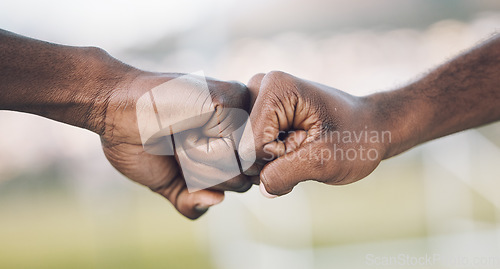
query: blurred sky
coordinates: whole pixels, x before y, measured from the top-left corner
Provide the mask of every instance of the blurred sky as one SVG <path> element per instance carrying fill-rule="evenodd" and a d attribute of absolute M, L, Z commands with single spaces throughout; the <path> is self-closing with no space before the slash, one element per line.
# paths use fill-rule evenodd
<path fill-rule="evenodd" d="M 263 199 L 255 188 L 244 194 L 228 194 L 224 203 L 212 209 L 202 220 L 195 222 L 184 220 L 165 201 L 119 175 L 106 161 L 99 146 L 99 137 L 86 131 L 30 115 L 2 111 L 0 117 L 0 239 L 4 244 L 0 251 L 0 267 L 17 268 L 56 267 L 151 268 L 338 268 L 366 268 L 365 254 L 387 255 L 436 253 L 450 257 L 497 257 L 500 252 L 499 198 L 500 125 L 495 124 L 435 141 L 385 162 L 367 179 L 348 186 L 334 187 L 311 183 L 300 184 L 291 195 L 271 201 Z M 210 1 L 22 1 L 2 0 L 0 4 L 0 28 L 40 39 L 69 45 L 102 47 L 120 60 L 146 70 L 184 72 L 203 70 L 211 77 L 246 82 L 254 73 L 281 70 L 359 95 L 395 88 L 417 78 L 429 70 L 490 36 L 500 28 L 500 0 L 450 0 L 306 1 L 302 0 Z M 500 262 L 496 265 L 479 267 L 470 265 L 465 268 L 499 268 Z M 429 268 L 457 268 L 445 264 Z"/>

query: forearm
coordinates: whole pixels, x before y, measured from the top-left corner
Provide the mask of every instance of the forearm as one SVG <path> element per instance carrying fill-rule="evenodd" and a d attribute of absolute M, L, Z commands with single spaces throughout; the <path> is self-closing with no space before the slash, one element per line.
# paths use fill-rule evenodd
<path fill-rule="evenodd" d="M 6 31 L 0 30 L 0 109 L 32 113 L 66 123 L 85 128 L 98 133 L 102 132 L 106 103 L 112 89 L 118 86 L 131 72 L 132 68 L 114 59 L 102 50 L 95 48 L 72 47 L 53 44 L 24 37 Z"/>
<path fill-rule="evenodd" d="M 490 123 L 500 119 L 500 37 L 498 35 L 481 45 L 461 55 L 439 67 L 421 79 L 401 89 L 389 92 L 376 94 L 369 97 L 375 104 L 376 117 L 385 122 L 386 129 L 393 132 L 393 141 L 389 146 L 385 158 L 393 156 L 421 143 L 456 132 Z"/>

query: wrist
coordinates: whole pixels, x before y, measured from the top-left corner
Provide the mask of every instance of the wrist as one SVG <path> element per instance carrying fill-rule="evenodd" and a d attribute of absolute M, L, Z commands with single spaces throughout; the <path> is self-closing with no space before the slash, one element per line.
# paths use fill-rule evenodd
<path fill-rule="evenodd" d="M 88 76 L 84 81 L 83 85 L 77 91 L 77 99 L 81 100 L 79 112 L 73 115 L 68 115 L 68 118 L 62 121 L 84 128 L 101 135 L 105 132 L 106 120 L 107 112 L 110 102 L 123 91 L 127 90 L 130 83 L 143 72 L 119 61 L 112 57 L 102 49 L 90 47 L 80 48 L 79 55 L 82 65 L 79 69 Z"/>
<path fill-rule="evenodd" d="M 369 105 L 373 120 L 379 127 L 379 131 L 384 132 L 389 132 L 391 137 L 390 141 L 385 141 L 385 153 L 382 159 L 387 159 L 403 152 L 425 141 L 425 135 L 426 123 L 429 122 L 430 109 L 427 104 L 415 96 L 413 90 L 408 88 L 404 88 L 398 90 L 373 94 L 366 97 L 366 101 Z"/>

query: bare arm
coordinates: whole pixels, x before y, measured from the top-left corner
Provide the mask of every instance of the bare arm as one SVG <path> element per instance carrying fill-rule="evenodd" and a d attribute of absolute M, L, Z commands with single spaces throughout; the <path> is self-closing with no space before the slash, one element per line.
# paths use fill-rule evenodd
<path fill-rule="evenodd" d="M 113 58 L 102 49 L 89 47 L 71 47 L 36 40 L 0 30 L 0 110 L 10 110 L 31 113 L 90 130 L 100 135 L 104 153 L 112 165 L 123 174 L 134 181 L 144 185 L 168 199 L 179 212 L 189 218 L 194 219 L 202 215 L 212 206 L 222 201 L 226 190 L 242 192 L 250 188 L 251 184 L 244 175 L 240 175 L 212 187 L 195 192 L 189 193 L 181 168 L 175 157 L 146 152 L 143 146 L 139 131 L 136 107 L 139 98 L 149 93 L 153 88 L 183 75 L 175 73 L 155 73 L 142 71 L 127 65 Z M 189 138 L 182 141 L 186 144 L 202 141 L 210 141 L 210 150 L 194 152 L 189 159 L 185 158 L 184 168 L 195 167 L 197 173 L 208 176 L 199 179 L 223 177 L 225 171 L 220 167 L 213 167 L 206 164 L 227 156 L 234 158 L 234 151 L 226 148 L 228 137 L 223 137 L 218 132 L 222 123 L 230 125 L 231 116 L 220 121 L 214 116 L 213 119 L 192 120 L 193 114 L 203 110 L 204 106 L 211 102 L 187 102 L 180 107 L 179 100 L 190 100 L 201 95 L 200 83 L 193 82 L 185 88 L 177 87 L 167 95 L 156 101 L 155 110 L 163 112 L 162 117 L 176 116 L 182 119 L 188 119 L 180 131 L 192 132 Z M 225 115 L 225 108 L 248 109 L 249 97 L 247 89 L 243 84 L 206 78 L 207 86 L 212 98 L 210 108 L 218 112 L 213 115 Z M 192 131 L 212 121 L 208 132 L 203 133 Z"/>
<path fill-rule="evenodd" d="M 456 132 L 500 120 L 500 36 L 497 36 L 442 65 L 419 80 L 403 88 L 362 97 L 357 97 L 330 87 L 295 77 L 285 73 L 275 71 L 254 76 L 249 83 L 250 91 L 259 92 L 251 115 L 257 155 L 259 163 L 246 172 L 250 175 L 260 175 L 261 189 L 275 195 L 282 195 L 290 192 L 295 185 L 304 180 L 314 180 L 334 185 L 348 184 L 363 178 L 372 172 L 381 161 L 427 141 Z M 240 155 L 244 156 L 249 146 L 242 143 Z"/>
<path fill-rule="evenodd" d="M 376 106 L 377 116 L 381 121 L 388 118 L 389 128 L 398 136 L 386 154 L 386 158 L 390 157 L 421 143 L 463 130 L 483 125 L 500 119 L 500 36 L 498 35 L 486 42 L 468 51 L 437 68 L 421 79 L 399 90 L 377 94 L 369 97 Z"/>
<path fill-rule="evenodd" d="M 89 129 L 97 133 L 102 134 L 104 126 L 102 122 L 104 115 L 105 103 L 112 89 L 125 80 L 134 69 L 114 59 L 101 49 L 95 48 L 73 47 L 54 44 L 25 37 L 9 32 L 0 29 L 0 110 L 11 110 L 35 114 L 73 125 Z"/>

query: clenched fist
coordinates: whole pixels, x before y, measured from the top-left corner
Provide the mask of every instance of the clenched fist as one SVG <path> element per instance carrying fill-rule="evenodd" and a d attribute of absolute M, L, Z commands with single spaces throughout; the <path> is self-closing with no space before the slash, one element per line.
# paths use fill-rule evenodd
<path fill-rule="evenodd" d="M 229 159 L 235 161 L 235 146 L 238 142 L 238 137 L 233 137 L 232 132 L 243 124 L 241 117 L 235 117 L 234 111 L 248 111 L 250 98 L 247 88 L 241 83 L 219 81 L 207 78 L 208 93 L 203 91 L 202 83 L 204 78 L 186 80 L 160 92 L 151 106 L 151 102 L 141 102 L 143 96 L 149 97 L 150 91 L 168 82 L 179 78 L 181 74 L 140 73 L 131 75 L 132 79 L 117 87 L 112 93 L 107 104 L 104 131 L 101 137 L 105 155 L 114 167 L 130 179 L 146 186 L 165 197 L 175 206 L 177 210 L 188 218 L 195 219 L 202 215 L 209 207 L 222 201 L 226 190 L 243 192 L 251 188 L 251 182 L 236 167 L 237 171 L 229 171 L 225 165 Z M 189 175 L 195 183 L 200 191 L 189 192 L 184 175 Z M 148 132 L 148 128 L 164 123 L 164 128 L 155 134 Z M 204 185 L 221 178 L 221 183 L 206 189 Z M 154 112 L 150 116 L 141 117 L 148 109 Z M 163 117 L 162 122 L 156 123 L 158 115 Z M 175 145 L 172 144 L 171 135 L 176 138 Z M 151 134 L 154 136 L 144 138 L 144 133 Z M 165 151 L 174 154 L 175 149 L 175 156 L 168 156 Z M 232 172 L 233 178 L 227 176 L 228 172 Z"/>
<path fill-rule="evenodd" d="M 260 174 L 261 190 L 273 196 L 287 194 L 301 181 L 314 180 L 328 184 L 337 185 L 352 183 L 370 174 L 384 157 L 393 135 L 381 121 L 377 120 L 372 103 L 368 98 L 357 97 L 327 86 L 295 77 L 286 73 L 274 71 L 266 74 L 258 74 L 251 79 L 248 86 L 252 92 L 258 93 L 250 118 L 252 126 L 257 159 L 257 163 L 245 173 L 254 176 Z M 245 159 L 245 152 L 251 152 L 252 148 L 245 143 L 245 136 L 250 132 L 245 132 L 239 152 Z"/>

